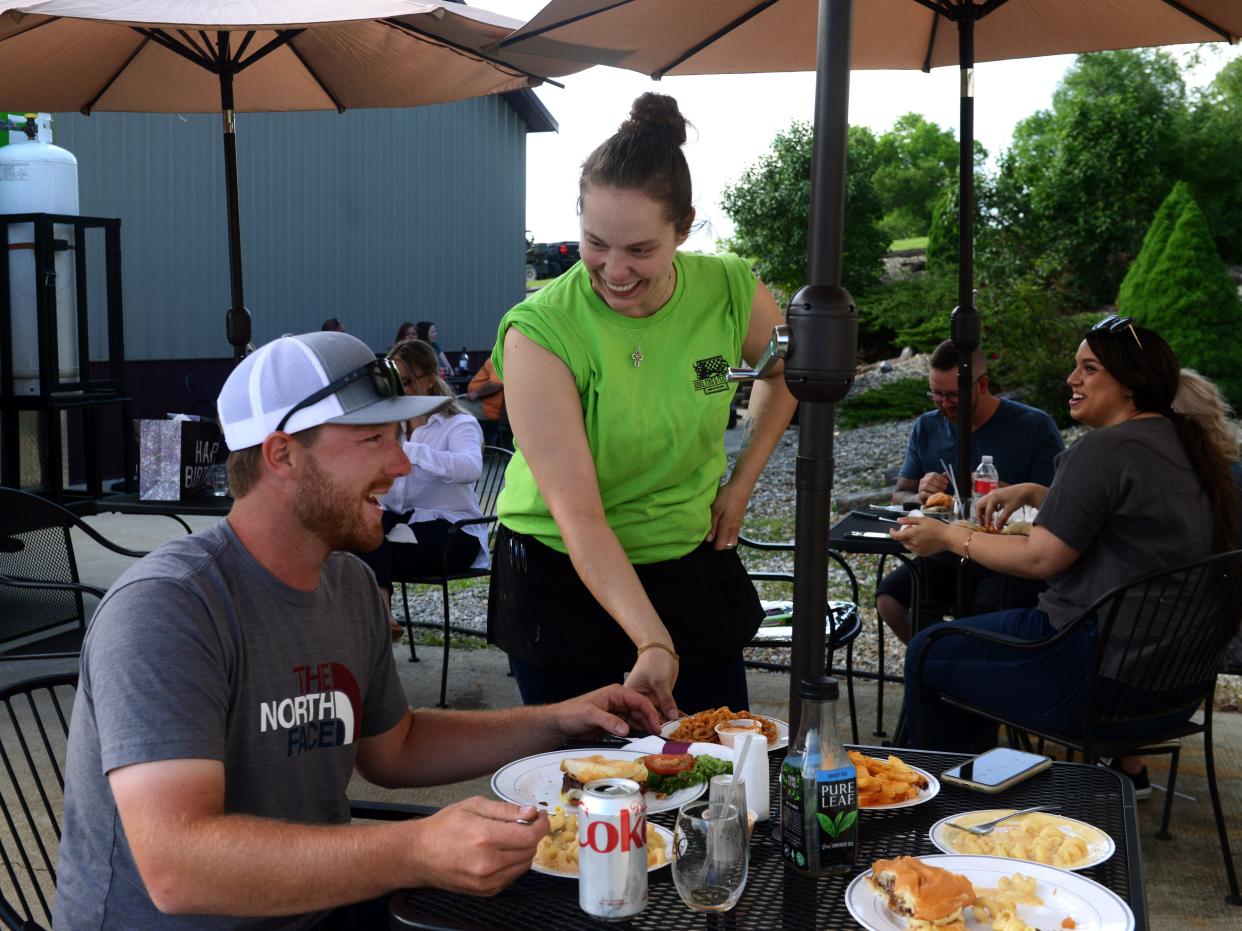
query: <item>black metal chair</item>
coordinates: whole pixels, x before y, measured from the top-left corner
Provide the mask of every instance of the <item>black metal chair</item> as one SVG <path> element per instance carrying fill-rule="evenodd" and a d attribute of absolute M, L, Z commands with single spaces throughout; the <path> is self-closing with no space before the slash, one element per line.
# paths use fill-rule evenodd
<path fill-rule="evenodd" d="M 393 582 L 400 584 L 404 610 L 403 624 L 410 638 L 410 662 L 417 662 L 418 658 L 413 638 L 413 627 L 443 629 L 443 648 L 439 707 L 447 707 L 446 695 L 451 636 L 454 629 L 451 624 L 449 581 L 490 576 L 490 569 L 468 569 L 450 572 L 446 564 L 438 575 L 400 577 L 400 573 L 394 573 Z M 488 551 L 492 549 L 497 522 L 496 502 L 504 483 L 505 470 L 512 455 L 511 450 L 485 445 L 483 453 L 483 467 L 474 489 L 480 510 L 484 516 L 455 522 L 450 530 L 445 549 L 446 557 L 455 534 L 466 532 L 466 528 L 483 524 L 488 525 Z M 437 585 L 442 589 L 443 625 L 414 621 L 410 612 L 406 584 Z M 477 635 L 478 631 L 457 628 L 458 632 Z"/>
<path fill-rule="evenodd" d="M 61 833 L 66 749 L 69 721 L 78 677 L 76 672 L 41 677 L 12 685 L 0 692 L 0 757 L 4 761 L 0 785 L 2 820 L 0 824 L 0 860 L 5 870 L 6 886 L 0 898 L 0 921 L 15 931 L 34 931 L 51 927 L 51 911 L 56 885 L 56 867 Z"/>
<path fill-rule="evenodd" d="M 1242 905 L 1215 773 L 1212 734 L 1213 699 L 1217 674 L 1223 667 L 1226 650 L 1242 616 L 1242 549 L 1146 574 L 1107 593 L 1082 615 L 1052 637 L 1032 642 L 946 623 L 933 628 L 913 671 L 916 681 L 921 681 L 923 664 L 933 642 L 945 636 L 964 636 L 1021 650 L 1040 650 L 1065 639 L 1076 626 L 1095 618 L 1099 634 L 1080 732 L 1071 735 L 1038 729 L 941 693 L 939 700 L 1006 726 L 1021 744 L 1029 743 L 1029 735 L 1067 748 L 1067 759 L 1078 751 L 1088 763 L 1106 757 L 1170 753 L 1170 769 L 1161 829 L 1156 836 L 1167 839 L 1182 738 L 1195 734 L 1204 735 L 1205 768 L 1229 886 L 1228 903 Z M 1155 726 L 1142 738 L 1119 739 L 1109 736 L 1109 728 L 1139 726 L 1202 702 L 1203 722 L 1191 720 L 1172 726 Z M 1100 674 L 1106 661 L 1110 671 L 1119 660 L 1127 689 L 1115 689 L 1113 679 Z M 922 706 L 907 711 L 920 716 Z"/>
<path fill-rule="evenodd" d="M 825 669 L 845 677 L 853 743 L 860 742 L 854 692 L 853 644 L 863 628 L 858 608 L 859 590 L 855 574 L 842 556 L 835 551 L 829 550 L 829 558 L 845 571 L 851 591 L 851 601 L 828 600 L 825 618 Z M 749 646 L 768 649 L 792 649 L 792 625 L 788 623 L 793 605 L 792 601 L 764 607 L 775 609 L 761 624 Z M 763 551 L 794 552 L 794 543 L 758 541 L 739 535 L 738 546 Z M 794 578 L 790 572 L 748 571 L 750 580 L 778 582 L 792 586 Z M 745 660 L 746 667 L 776 671 L 789 671 L 790 664 L 758 660 Z M 845 667 L 836 667 L 833 662 L 836 651 L 843 647 L 846 652 Z"/>
<path fill-rule="evenodd" d="M 138 558 L 147 554 L 113 543 L 72 512 L 55 503 L 28 492 L 0 487 L 0 646 L 20 639 L 24 643 L 0 653 L 0 660 L 64 658 L 79 652 L 87 618 L 84 596 L 103 597 L 103 590 L 81 582 L 71 534 L 76 529 L 113 553 Z M 32 636 L 53 631 L 50 635 L 31 642 Z"/>

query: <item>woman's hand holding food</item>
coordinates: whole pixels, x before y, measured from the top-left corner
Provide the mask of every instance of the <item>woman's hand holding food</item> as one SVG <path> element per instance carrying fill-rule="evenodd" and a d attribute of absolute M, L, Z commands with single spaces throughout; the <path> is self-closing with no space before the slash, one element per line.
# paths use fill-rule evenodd
<path fill-rule="evenodd" d="M 614 684 L 557 704 L 550 707 L 563 739 L 590 737 L 601 731 L 618 736 L 626 736 L 634 730 L 652 734 L 659 732 L 661 719 L 655 707 L 647 696 L 633 689 Z"/>
<path fill-rule="evenodd" d="M 1036 507 L 1041 504 L 1047 489 L 1043 486 L 1033 483 L 1019 483 L 1019 484 L 1000 487 L 977 500 L 975 504 L 975 522 L 984 527 L 992 525 L 1003 527 L 1013 513 L 1024 506 Z"/>
<path fill-rule="evenodd" d="M 411 861 L 419 872 L 410 884 L 439 888 L 458 893 L 488 896 L 496 894 L 529 869 L 540 840 L 549 830 L 547 816 L 532 806 L 520 806 L 478 797 L 472 797 L 446 807 L 429 817 L 408 823 L 417 840 L 410 847 Z"/>
<path fill-rule="evenodd" d="M 658 711 L 661 720 L 672 720 L 682 716 L 672 696 L 672 689 L 678 676 L 679 662 L 669 651 L 658 648 L 651 648 L 641 652 L 625 681 L 625 686 L 647 697 Z M 653 732 L 658 733 L 658 723 Z"/>
<path fill-rule="evenodd" d="M 930 556 L 947 549 L 950 544 L 949 535 L 951 527 L 943 522 L 934 518 L 920 517 L 900 517 L 897 521 L 904 526 L 890 531 L 890 535 L 907 549 L 919 556 Z"/>
<path fill-rule="evenodd" d="M 714 543 L 714 550 L 731 549 L 736 547 L 745 516 L 751 489 L 742 489 L 732 480 L 721 485 L 711 506 L 711 527 L 705 539 Z"/>

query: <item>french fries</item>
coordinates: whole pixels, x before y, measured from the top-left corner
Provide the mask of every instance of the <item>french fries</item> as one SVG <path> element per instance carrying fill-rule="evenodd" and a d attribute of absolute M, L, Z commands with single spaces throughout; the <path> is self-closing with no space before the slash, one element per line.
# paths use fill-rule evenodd
<path fill-rule="evenodd" d="M 859 807 L 865 808 L 898 803 L 916 798 L 922 789 L 928 788 L 927 778 L 912 769 L 897 756 L 891 755 L 885 760 L 865 756 L 857 751 L 849 751 L 848 755 L 855 767 Z"/>

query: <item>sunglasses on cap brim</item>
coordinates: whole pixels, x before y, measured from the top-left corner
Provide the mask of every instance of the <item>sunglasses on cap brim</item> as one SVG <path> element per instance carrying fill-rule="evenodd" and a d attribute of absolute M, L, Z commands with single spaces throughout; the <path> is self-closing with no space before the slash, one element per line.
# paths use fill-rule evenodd
<path fill-rule="evenodd" d="M 290 409 L 276 426 L 275 432 L 281 432 L 294 414 L 315 404 L 322 400 L 339 392 L 360 379 L 369 378 L 377 396 L 381 398 L 399 397 L 403 394 L 400 374 L 392 360 L 384 358 L 371 361 L 344 375 L 308 396 Z"/>
<path fill-rule="evenodd" d="M 1111 314 L 1101 320 L 1091 327 L 1089 332 L 1105 331 L 1111 333 L 1127 328 L 1141 350 L 1143 346 L 1133 325 L 1132 317 Z"/>

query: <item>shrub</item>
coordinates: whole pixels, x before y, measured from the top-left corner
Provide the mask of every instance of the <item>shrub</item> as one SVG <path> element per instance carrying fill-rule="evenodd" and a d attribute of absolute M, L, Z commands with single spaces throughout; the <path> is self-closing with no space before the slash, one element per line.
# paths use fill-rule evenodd
<path fill-rule="evenodd" d="M 1185 185 L 1178 185 L 1165 201 L 1174 200 L 1177 213 L 1165 238 L 1161 229 L 1170 218 L 1163 205 L 1156 216 L 1143 250 L 1136 260 L 1134 276 L 1127 275 L 1119 310 L 1167 339 L 1182 365 L 1192 367 L 1215 381 L 1233 406 L 1242 405 L 1242 342 L 1237 338 L 1242 331 L 1242 302 L 1215 245 L 1203 213 Z"/>
<path fill-rule="evenodd" d="M 873 288 L 856 297 L 859 314 L 859 351 L 862 358 L 871 359 L 895 356 L 906 345 L 920 352 L 929 351 L 949 335 L 949 316 L 956 303 L 956 278 L 927 273 Z"/>
<path fill-rule="evenodd" d="M 915 378 L 887 383 L 861 393 L 848 395 L 837 408 L 837 421 L 840 429 L 850 429 L 871 424 L 911 419 L 931 408 L 926 395 L 928 388 L 926 378 Z"/>

